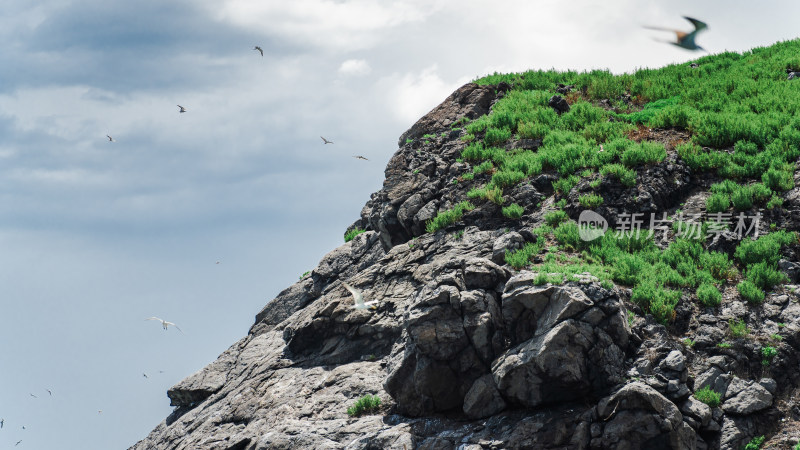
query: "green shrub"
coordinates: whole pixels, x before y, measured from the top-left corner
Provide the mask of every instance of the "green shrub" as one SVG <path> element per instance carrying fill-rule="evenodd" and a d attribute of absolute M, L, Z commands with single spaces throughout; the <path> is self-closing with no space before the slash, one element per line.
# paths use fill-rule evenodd
<path fill-rule="evenodd" d="M 580 241 L 578 225 L 573 221 L 561 223 L 557 228 L 554 229 L 554 236 L 558 242 L 566 246 L 569 246 L 576 249 Z"/>
<path fill-rule="evenodd" d="M 785 191 L 794 188 L 793 173 L 789 171 L 778 170 L 774 168 L 771 168 L 762 175 L 762 180 L 763 184 L 774 191 L 779 192 Z"/>
<path fill-rule="evenodd" d="M 793 448 L 793 450 L 800 450 L 800 441 L 798 441 L 798 442 Z"/>
<path fill-rule="evenodd" d="M 750 209 L 753 205 L 753 196 L 751 191 L 748 187 L 744 186 L 738 189 L 731 194 L 731 201 L 734 207 L 738 210 L 746 210 Z"/>
<path fill-rule="evenodd" d="M 521 217 L 524 212 L 524 208 L 516 203 L 514 203 L 506 207 L 502 208 L 502 213 L 504 217 L 512 219 L 517 219 Z"/>
<path fill-rule="evenodd" d="M 571 190 L 581 179 L 577 176 L 571 175 L 560 179 L 552 183 L 554 190 L 564 195 L 568 194 Z"/>
<path fill-rule="evenodd" d="M 594 208 L 601 205 L 603 202 L 603 197 L 599 195 L 593 194 L 586 194 L 579 197 L 579 202 L 583 207 L 588 208 Z"/>
<path fill-rule="evenodd" d="M 711 185 L 710 190 L 713 193 L 731 194 L 740 188 L 740 185 L 735 182 L 731 180 L 726 179 L 721 182 L 717 183 Z"/>
<path fill-rule="evenodd" d="M 358 235 L 365 232 L 365 230 L 358 228 L 360 227 L 356 227 L 344 233 L 344 241 L 347 242 L 351 241 L 354 238 Z"/>
<path fill-rule="evenodd" d="M 485 192 L 485 198 L 491 202 L 501 206 L 505 202 L 502 196 L 503 192 L 501 188 L 497 186 L 490 186 L 492 185 L 486 187 Z"/>
<path fill-rule="evenodd" d="M 481 174 L 489 171 L 493 169 L 493 165 L 491 161 L 484 161 L 484 162 L 473 168 L 473 173 L 476 174 Z"/>
<path fill-rule="evenodd" d="M 510 138 L 512 133 L 510 129 L 503 127 L 505 128 L 487 128 L 484 139 L 485 144 L 492 145 L 502 143 L 506 141 Z"/>
<path fill-rule="evenodd" d="M 745 273 L 746 280 L 751 282 L 754 285 L 763 290 L 769 290 L 777 284 L 789 281 L 785 274 L 772 267 L 772 265 L 767 262 L 754 263 L 756 264 L 749 265 Z"/>
<path fill-rule="evenodd" d="M 750 442 L 744 447 L 744 450 L 759 450 L 763 444 L 765 440 L 765 436 L 764 435 L 752 438 Z"/>
<path fill-rule="evenodd" d="M 671 290 L 658 286 L 650 281 L 644 281 L 632 289 L 631 301 L 639 305 L 653 316 L 660 323 L 665 324 L 674 319 L 675 315 L 674 309 L 680 299 L 680 292 Z"/>
<path fill-rule="evenodd" d="M 715 408 L 719 406 L 721 402 L 721 395 L 712 389 L 708 386 L 706 386 L 694 392 L 694 397 L 698 400 L 704 403 L 710 407 Z"/>
<path fill-rule="evenodd" d="M 356 417 L 366 413 L 374 412 L 374 411 L 378 410 L 381 404 L 381 399 L 377 396 L 373 396 L 368 394 L 362 397 L 355 402 L 353 406 L 347 409 L 347 414 L 352 417 Z"/>
<path fill-rule="evenodd" d="M 736 273 L 735 269 L 733 268 L 733 264 L 725 253 L 713 251 L 711 252 L 705 252 L 699 255 L 699 266 L 702 270 L 706 270 L 715 278 L 719 280 L 724 280 Z"/>
<path fill-rule="evenodd" d="M 664 160 L 666 156 L 666 150 L 662 144 L 653 142 L 643 141 L 637 145 L 633 146 L 622 154 L 621 160 L 624 165 L 630 167 L 656 163 Z"/>
<path fill-rule="evenodd" d="M 783 199 L 777 195 L 773 195 L 765 206 L 769 209 L 772 209 L 783 206 Z"/>
<path fill-rule="evenodd" d="M 620 164 L 608 164 L 601 167 L 600 174 L 606 176 L 613 176 L 619 180 L 624 186 L 630 187 L 635 185 L 636 175 L 634 171 Z"/>
<path fill-rule="evenodd" d="M 777 355 L 777 348 L 770 346 L 766 346 L 761 349 L 762 359 L 762 365 L 767 366 L 771 363 L 772 359 Z"/>
<path fill-rule="evenodd" d="M 714 213 L 726 211 L 730 207 L 730 202 L 729 195 L 725 193 L 713 193 L 707 200 L 706 209 L 708 213 Z"/>
<path fill-rule="evenodd" d="M 718 306 L 721 302 L 722 295 L 717 288 L 713 284 L 705 283 L 697 287 L 697 296 L 699 300 L 704 306 L 711 307 Z"/>
<path fill-rule="evenodd" d="M 737 285 L 737 289 L 742 297 L 742 298 L 752 304 L 758 304 L 762 302 L 765 297 L 765 293 L 757 286 L 752 282 L 748 280 L 744 280 Z"/>
<path fill-rule="evenodd" d="M 495 173 L 492 177 L 491 184 L 502 187 L 507 187 L 515 185 L 521 181 L 525 178 L 525 174 L 523 172 L 514 170 L 502 170 Z"/>
<path fill-rule="evenodd" d="M 772 265 L 776 264 L 780 256 L 780 247 L 795 242 L 797 239 L 796 234 L 783 231 L 780 231 L 761 236 L 756 240 L 743 240 L 738 246 L 734 254 L 736 258 L 746 265 L 764 261 Z"/>
<path fill-rule="evenodd" d="M 453 207 L 453 209 L 437 213 L 437 216 L 427 222 L 426 227 L 426 232 L 433 233 L 437 231 L 453 224 L 460 220 L 463 216 L 464 212 L 469 211 L 475 208 L 469 201 L 463 201 Z"/>
<path fill-rule="evenodd" d="M 569 218 L 566 212 L 562 210 L 552 211 L 545 214 L 544 217 L 546 224 L 552 227 L 556 227 L 560 223 L 565 221 L 569 219 Z"/>
<path fill-rule="evenodd" d="M 756 183 L 749 186 L 748 187 L 751 193 L 754 203 L 762 204 L 773 195 L 772 189 L 767 188 L 763 183 Z"/>
<path fill-rule="evenodd" d="M 733 319 L 729 319 L 728 322 L 730 331 L 732 336 L 738 338 L 744 337 L 749 334 L 749 330 L 747 326 L 742 319 L 737 320 L 739 321 L 734 321 Z"/>

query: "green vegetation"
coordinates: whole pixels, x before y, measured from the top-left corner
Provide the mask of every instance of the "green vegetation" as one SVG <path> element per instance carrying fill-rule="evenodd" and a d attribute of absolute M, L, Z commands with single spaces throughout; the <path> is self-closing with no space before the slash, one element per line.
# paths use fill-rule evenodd
<path fill-rule="evenodd" d="M 579 202 L 583 207 L 588 208 L 594 208 L 601 205 L 603 202 L 603 197 L 599 195 L 593 194 L 586 194 L 579 197 Z"/>
<path fill-rule="evenodd" d="M 688 338 L 685 338 L 681 341 L 685 346 L 690 348 L 694 347 L 695 343 L 692 339 L 687 337 Z"/>
<path fill-rule="evenodd" d="M 765 293 L 753 283 L 750 281 L 746 280 L 741 282 L 737 285 L 737 289 L 743 299 L 752 304 L 759 304 L 763 301 L 765 297 Z"/>
<path fill-rule="evenodd" d="M 305 277 L 311 272 L 309 271 L 304 272 L 301 276 L 300 274 L 299 278 L 301 280 Z"/>
<path fill-rule="evenodd" d="M 360 227 L 356 227 L 344 233 L 344 241 L 347 242 L 351 241 L 354 238 L 358 235 L 365 232 L 365 230 L 358 228 Z"/>
<path fill-rule="evenodd" d="M 761 348 L 762 360 L 762 366 L 769 366 L 772 360 L 777 354 L 777 348 L 770 346 L 766 346 Z"/>
<path fill-rule="evenodd" d="M 525 267 L 530 263 L 532 257 L 540 253 L 544 247 L 545 239 L 540 236 L 535 243 L 528 242 L 522 249 L 511 251 L 507 251 L 505 255 L 505 261 L 515 269 L 520 270 Z"/>
<path fill-rule="evenodd" d="M 800 450 L 800 441 L 798 441 L 798 442 L 793 448 L 793 450 Z"/>
<path fill-rule="evenodd" d="M 524 208 L 516 203 L 514 203 L 506 207 L 502 208 L 502 213 L 504 217 L 511 219 L 519 219 L 524 212 Z"/>
<path fill-rule="evenodd" d="M 765 440 L 765 436 L 764 435 L 752 438 L 750 442 L 744 447 L 744 450 L 759 450 L 762 446 Z"/>
<path fill-rule="evenodd" d="M 561 223 L 569 219 L 569 218 L 566 212 L 562 210 L 555 211 L 549 212 L 544 215 L 544 219 L 546 224 L 552 227 L 556 227 Z"/>
<path fill-rule="evenodd" d="M 742 319 L 737 320 L 739 321 L 734 321 L 733 319 L 729 319 L 728 323 L 729 325 L 729 330 L 732 336 L 736 338 L 746 337 L 749 333 L 749 329 Z"/>
<path fill-rule="evenodd" d="M 710 387 L 706 386 L 694 392 L 694 396 L 700 401 L 712 408 L 719 406 L 721 402 L 721 398 L 720 394 L 716 392 L 712 389 Z"/>
<path fill-rule="evenodd" d="M 433 233 L 455 223 L 463 217 L 464 212 L 469 211 L 475 208 L 469 201 L 462 201 L 450 210 L 439 212 L 437 216 L 427 222 L 426 227 L 426 232 Z"/>
<path fill-rule="evenodd" d="M 709 283 L 704 283 L 697 288 L 697 296 L 699 301 L 705 306 L 711 307 L 718 306 L 721 302 L 721 294 L 717 288 L 713 284 Z"/>
<path fill-rule="evenodd" d="M 719 348 L 725 348 L 723 349 L 730 348 L 731 348 L 731 344 L 726 342 L 721 342 L 723 343 L 718 343 L 716 346 Z"/>
<path fill-rule="evenodd" d="M 347 414 L 352 417 L 356 417 L 364 414 L 376 411 L 380 407 L 381 403 L 381 399 L 377 396 L 373 396 L 368 394 L 362 397 L 355 402 L 353 406 L 347 409 Z"/>

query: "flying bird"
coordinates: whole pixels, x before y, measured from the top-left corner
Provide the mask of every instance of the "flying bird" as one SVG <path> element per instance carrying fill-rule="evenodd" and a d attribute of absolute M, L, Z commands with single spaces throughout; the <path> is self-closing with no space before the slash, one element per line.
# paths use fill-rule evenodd
<path fill-rule="evenodd" d="M 332 144 L 335 142 L 331 141 L 327 140 L 327 139 L 321 136 L 320 136 L 321 138 L 324 142 L 324 144 Z"/>
<path fill-rule="evenodd" d="M 645 26 L 644 28 L 664 31 L 671 31 L 677 34 L 677 42 L 664 41 L 689 50 L 706 50 L 695 43 L 695 38 L 697 33 L 707 28 L 707 24 L 701 21 L 685 16 L 682 17 L 693 24 L 695 28 L 693 32 L 687 32 L 666 28 L 649 26 Z"/>
<path fill-rule="evenodd" d="M 30 393 L 30 397 L 31 396 L 34 398 L 39 398 L 37 396 L 32 393 Z"/>
<path fill-rule="evenodd" d="M 171 322 L 166 321 L 156 317 L 151 317 L 144 320 L 155 320 L 161 322 L 162 326 L 164 330 L 167 330 L 169 326 L 173 326 L 177 329 L 182 333 L 183 333 L 181 329 L 175 324 Z"/>
<path fill-rule="evenodd" d="M 115 139 L 109 135 L 107 135 L 107 137 L 110 143 L 111 142 L 115 142 Z"/>
<path fill-rule="evenodd" d="M 178 105 L 176 105 L 180 108 L 179 113 L 183 113 L 187 112 L 186 108 L 182 107 L 184 106 Z"/>
<path fill-rule="evenodd" d="M 16 442 L 15 446 L 17 446 L 23 441 L 21 440 L 20 440 Z"/>
<path fill-rule="evenodd" d="M 353 155 L 354 158 L 363 160 L 370 161 L 367 158 L 360 155 Z"/>
<path fill-rule="evenodd" d="M 371 301 L 365 303 L 362 292 L 346 283 L 342 281 L 342 285 L 353 295 L 354 299 L 354 303 L 353 308 L 358 309 L 374 309 L 377 307 L 373 306 L 379 302 L 377 301 Z"/>
<path fill-rule="evenodd" d="M 52 395 L 52 394 L 51 390 L 47 389 L 46 390 L 51 397 Z"/>
<path fill-rule="evenodd" d="M 262 48 L 259 46 L 255 46 L 253 50 L 255 50 L 259 51 L 262 57 L 263 57 L 264 53 Z"/>
<path fill-rule="evenodd" d="M 0 419 L 0 430 L 3 427 L 4 423 L 4 419 Z"/>
<path fill-rule="evenodd" d="M 147 374 L 145 373 L 142 374 L 144 378 L 149 378 Z"/>

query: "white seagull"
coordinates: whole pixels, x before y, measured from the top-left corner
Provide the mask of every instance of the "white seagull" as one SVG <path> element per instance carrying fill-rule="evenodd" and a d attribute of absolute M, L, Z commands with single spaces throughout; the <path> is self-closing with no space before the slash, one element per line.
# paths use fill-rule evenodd
<path fill-rule="evenodd" d="M 324 142 L 324 144 L 332 144 L 335 142 L 331 141 L 327 140 L 327 139 L 321 136 L 320 136 L 321 138 Z"/>
<path fill-rule="evenodd" d="M 253 50 L 255 50 L 259 51 L 262 57 L 263 57 L 264 53 L 262 48 L 259 46 L 255 46 Z"/>
<path fill-rule="evenodd" d="M 109 135 L 107 135 L 107 137 L 110 143 L 111 142 L 115 142 L 115 140 Z"/>
<path fill-rule="evenodd" d="M 180 108 L 179 113 L 183 113 L 187 112 L 186 108 L 182 107 L 184 106 L 178 105 L 176 105 Z"/>
<path fill-rule="evenodd" d="M 342 282 L 342 285 L 353 295 L 354 299 L 354 303 L 353 308 L 358 309 L 374 309 L 377 307 L 373 306 L 379 302 L 376 300 L 368 302 L 364 302 L 364 300 L 362 292 L 346 283 L 347 282 Z"/>
<path fill-rule="evenodd" d="M 177 329 L 182 333 L 183 333 L 181 329 L 174 323 L 166 321 L 162 319 L 155 317 L 151 317 L 144 320 L 155 320 L 161 322 L 162 326 L 164 330 L 167 330 L 169 326 L 173 326 Z"/>

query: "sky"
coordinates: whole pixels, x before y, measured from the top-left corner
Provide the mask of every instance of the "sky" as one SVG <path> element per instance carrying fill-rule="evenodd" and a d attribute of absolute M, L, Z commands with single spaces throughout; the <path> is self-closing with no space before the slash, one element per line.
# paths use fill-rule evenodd
<path fill-rule="evenodd" d="M 342 242 L 344 232 L 357 218 L 371 193 L 381 188 L 384 169 L 401 133 L 458 87 L 485 74 L 533 69 L 608 69 L 616 73 L 683 62 L 702 56 L 662 42 L 675 35 L 642 28 L 643 24 L 691 30 L 683 14 L 709 23 L 696 41 L 711 52 L 742 51 L 797 37 L 798 2 L 701 1 L 365 0 L 27 0 L 0 0 L 0 367 L 0 448 L 37 449 L 125 449 L 140 440 L 172 411 L 165 391 L 212 361 L 247 332 L 260 308 Z M 164 332 L 151 315 L 180 325 Z"/>

